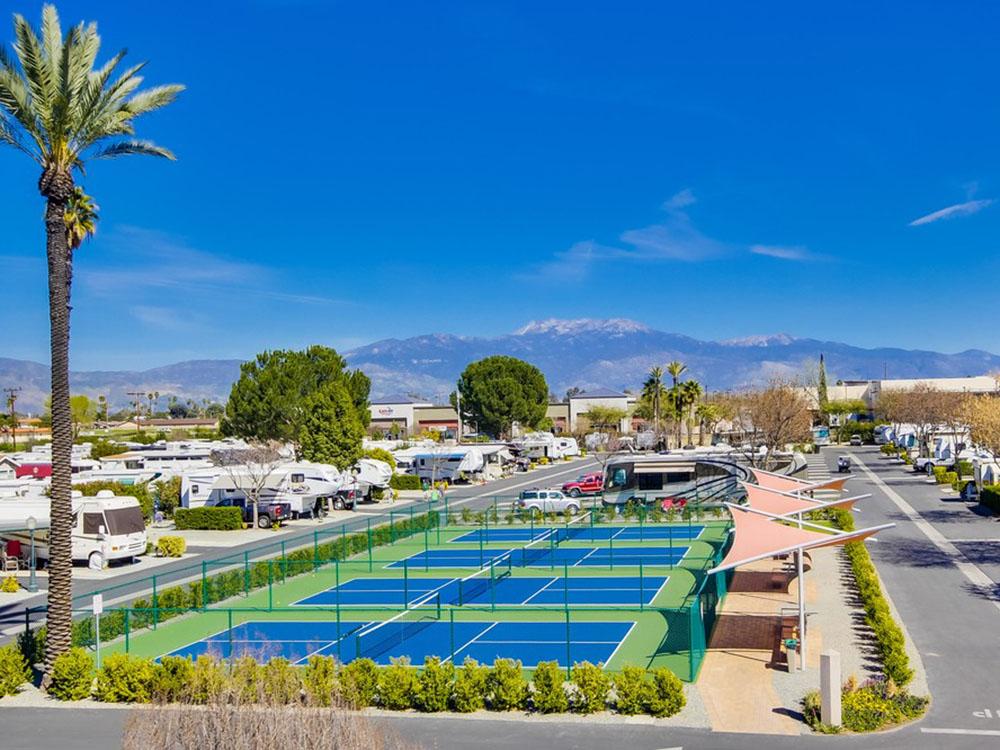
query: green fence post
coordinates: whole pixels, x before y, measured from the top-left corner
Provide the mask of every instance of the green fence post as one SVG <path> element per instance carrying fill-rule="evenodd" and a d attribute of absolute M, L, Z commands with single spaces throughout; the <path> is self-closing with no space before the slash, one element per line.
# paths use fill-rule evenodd
<path fill-rule="evenodd" d="M 454 621 L 454 609 L 449 609 L 449 630 L 450 652 L 450 660 L 454 665 L 455 655 Z"/>
<path fill-rule="evenodd" d="M 436 544 L 441 545 L 441 533 L 442 519 L 440 511 L 434 511 L 436 515 Z"/>
<path fill-rule="evenodd" d="M 234 646 L 233 641 L 233 613 L 232 608 L 227 608 L 227 633 L 229 645 L 229 658 L 231 665 L 234 659 L 234 655 L 233 650 Z"/>
<path fill-rule="evenodd" d="M 484 566 L 484 535 L 482 529 L 478 529 L 479 544 L 480 562 L 480 567 Z"/>
<path fill-rule="evenodd" d="M 158 623 L 158 602 L 157 579 L 155 574 L 152 578 L 152 601 L 151 599 L 153 610 L 153 629 L 156 630 Z"/>
<path fill-rule="evenodd" d="M 346 531 L 346 524 L 342 524 L 340 528 L 341 534 L 341 549 L 339 555 L 346 557 L 348 554 L 348 547 Z"/>
<path fill-rule="evenodd" d="M 268 578 L 268 609 L 270 612 L 273 608 L 273 571 L 272 560 L 267 560 Z"/>
<path fill-rule="evenodd" d="M 341 616 L 339 596 L 339 586 L 338 588 L 336 602 L 336 611 L 337 635 L 337 651 L 338 661 L 342 662 L 342 654 L 341 645 L 342 641 L 341 632 L 342 632 L 341 625 Z"/>
<path fill-rule="evenodd" d="M 371 519 L 367 519 L 367 533 L 368 569 L 371 573 L 373 569 L 372 550 L 373 542 L 372 538 Z"/>
<path fill-rule="evenodd" d="M 318 537 L 319 535 L 318 530 L 314 530 L 313 537 L 314 566 L 314 569 L 319 567 L 319 557 L 318 548 L 319 544 Z"/>
<path fill-rule="evenodd" d="M 130 609 L 124 609 L 124 637 L 125 653 L 128 654 L 130 649 Z"/>
<path fill-rule="evenodd" d="M 564 580 L 564 608 L 568 615 L 569 608 L 569 604 L 568 567 L 568 563 L 564 563 L 564 568 L 563 574 Z"/>
<path fill-rule="evenodd" d="M 283 583 L 286 578 L 287 570 L 286 547 L 284 539 L 280 541 L 281 552 L 281 577 Z"/>
<path fill-rule="evenodd" d="M 207 580 L 207 561 L 203 560 L 202 563 L 201 589 L 202 597 L 202 609 L 206 609 L 208 601 Z"/>
<path fill-rule="evenodd" d="M 390 510 L 389 516 L 390 543 L 395 543 L 396 539 L 396 528 L 394 518 L 395 512 Z"/>
<path fill-rule="evenodd" d="M 403 582 L 403 605 L 404 609 L 409 609 L 408 582 L 408 560 L 404 559 L 403 564 L 404 573 Z"/>
<path fill-rule="evenodd" d="M 645 505 L 640 508 L 639 520 L 640 538 L 640 543 L 644 542 L 645 513 Z"/>
<path fill-rule="evenodd" d="M 245 596 L 249 596 L 251 580 L 250 579 L 249 552 L 245 550 L 244 555 L 244 592 Z"/>
<path fill-rule="evenodd" d="M 609 533 L 608 545 L 609 555 L 609 569 L 612 570 L 614 569 L 614 561 L 613 553 L 614 549 L 613 544 L 614 533 Z"/>
<path fill-rule="evenodd" d="M 555 533 L 551 532 L 549 538 L 549 544 L 550 570 L 554 570 L 555 564 Z"/>
<path fill-rule="evenodd" d="M 571 668 L 572 664 L 571 649 L 570 618 L 570 611 L 568 607 L 565 612 L 566 636 L 566 648 L 567 664 L 566 669 L 567 679 L 571 679 Z"/>
<path fill-rule="evenodd" d="M 640 599 L 640 612 L 644 609 L 645 605 L 644 586 L 644 568 L 642 560 L 640 558 L 639 565 L 639 577 Z"/>

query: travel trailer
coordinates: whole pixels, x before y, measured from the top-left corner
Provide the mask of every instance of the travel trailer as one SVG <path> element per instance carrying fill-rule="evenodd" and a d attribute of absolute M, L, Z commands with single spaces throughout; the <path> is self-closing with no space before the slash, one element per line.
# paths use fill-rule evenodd
<path fill-rule="evenodd" d="M 145 553 L 147 542 L 145 525 L 140 505 L 133 496 L 116 496 L 109 490 L 103 490 L 93 497 L 84 497 L 74 491 L 72 501 L 72 558 L 74 562 L 87 562 L 97 568 L 110 561 L 130 559 Z M 20 540 L 24 544 L 30 543 L 30 535 L 27 530 L 28 518 L 34 518 L 38 529 L 35 533 L 35 553 L 39 560 L 49 559 L 48 533 L 51 506 L 50 499 L 41 497 L 0 498 L 0 526 L 6 529 L 25 529 L 3 533 L 4 538 Z"/>
<path fill-rule="evenodd" d="M 482 471 L 485 465 L 484 453 L 479 449 L 471 446 L 444 446 L 416 454 L 412 458 L 411 473 L 428 482 L 446 481 L 450 483 L 460 479 L 468 479 Z"/>
<path fill-rule="evenodd" d="M 551 460 L 556 460 L 580 455 L 580 449 L 575 437 L 557 436 L 547 432 L 534 432 L 525 435 L 514 442 L 514 447 L 518 449 L 523 457 L 531 459 L 547 458 Z"/>
<path fill-rule="evenodd" d="M 321 501 L 334 496 L 352 482 L 331 465 L 302 462 L 291 462 L 274 467 L 267 476 L 259 499 L 289 504 L 293 518 L 313 515 L 321 505 Z M 254 481 L 253 473 L 244 467 L 218 467 L 192 470 L 181 475 L 181 506 L 187 508 L 216 505 L 223 499 L 246 499 L 246 487 Z"/>

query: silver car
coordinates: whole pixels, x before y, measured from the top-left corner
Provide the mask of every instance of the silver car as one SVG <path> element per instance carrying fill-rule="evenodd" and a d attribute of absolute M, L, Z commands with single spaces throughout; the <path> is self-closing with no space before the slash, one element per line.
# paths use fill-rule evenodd
<path fill-rule="evenodd" d="M 580 499 L 566 496 L 561 490 L 547 489 L 533 489 L 522 491 L 516 505 L 522 511 L 545 513 L 553 512 L 560 513 L 567 511 L 575 515 L 580 509 Z"/>

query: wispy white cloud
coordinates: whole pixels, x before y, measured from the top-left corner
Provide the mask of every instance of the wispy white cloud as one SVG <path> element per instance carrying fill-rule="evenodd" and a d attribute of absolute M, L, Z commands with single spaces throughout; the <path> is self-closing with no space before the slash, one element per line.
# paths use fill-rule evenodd
<path fill-rule="evenodd" d="M 972 215 L 977 213 L 994 203 L 994 199 L 980 199 L 976 200 L 970 200 L 963 203 L 957 204 L 938 210 L 916 219 L 910 222 L 908 226 L 921 226 L 943 220 Z"/>
<path fill-rule="evenodd" d="M 750 247 L 750 252 L 754 254 L 783 260 L 794 261 L 812 261 L 821 259 L 821 256 L 811 253 L 807 248 L 800 246 L 782 246 L 764 245 L 758 244 Z"/>
<path fill-rule="evenodd" d="M 198 327 L 190 316 L 182 314 L 180 310 L 161 306 L 141 305 L 136 305 L 129 308 L 132 316 L 148 327 L 164 331 L 176 333 L 191 331 Z"/>
<path fill-rule="evenodd" d="M 681 209 L 696 203 L 696 198 L 690 188 L 684 188 L 666 201 L 663 205 L 664 210 L 673 211 Z"/>
<path fill-rule="evenodd" d="M 332 304 L 340 301 L 328 297 L 284 290 L 284 281 L 274 269 L 258 264 L 229 258 L 192 247 L 182 239 L 162 232 L 131 226 L 117 226 L 101 238 L 102 246 L 111 262 L 101 267 L 94 267 L 87 263 L 78 263 L 78 278 L 87 289 L 100 296 L 120 296 L 131 292 L 168 289 L 176 292 L 244 295 L 300 304 Z"/>

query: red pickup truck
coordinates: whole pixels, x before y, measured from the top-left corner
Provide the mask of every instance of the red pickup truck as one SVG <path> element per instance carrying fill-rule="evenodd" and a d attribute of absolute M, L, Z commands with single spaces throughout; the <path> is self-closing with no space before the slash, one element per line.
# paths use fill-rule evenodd
<path fill-rule="evenodd" d="M 601 492 L 603 488 L 603 475 L 600 473 L 591 473 L 583 475 L 572 481 L 567 482 L 562 485 L 562 491 L 566 494 L 572 497 L 578 497 L 582 495 L 588 495 L 597 494 Z"/>

